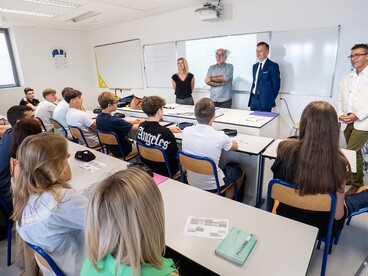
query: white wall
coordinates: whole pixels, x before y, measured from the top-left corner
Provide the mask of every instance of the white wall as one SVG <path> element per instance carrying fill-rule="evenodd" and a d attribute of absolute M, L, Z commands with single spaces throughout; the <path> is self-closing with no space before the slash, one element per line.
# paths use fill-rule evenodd
<path fill-rule="evenodd" d="M 350 71 L 350 64 L 347 58 L 350 49 L 355 42 L 367 42 L 365 1 L 361 0 L 350 1 L 338 0 L 327 0 L 323 1 L 311 0 L 296 1 L 288 0 L 260 0 L 256 1 L 234 0 L 223 0 L 224 14 L 219 22 L 201 22 L 194 16 L 194 9 L 199 7 L 193 7 L 117 25 L 90 32 L 79 32 L 43 29 L 22 28 L 18 27 L 11 29 L 15 39 L 24 80 L 22 88 L 0 90 L 0 114 L 4 114 L 9 106 L 18 103 L 23 94 L 22 89 L 26 85 L 35 88 L 37 97 L 42 100 L 41 90 L 47 87 L 53 87 L 59 91 L 65 86 L 72 86 L 80 89 L 83 93 L 87 108 L 93 108 L 97 103 L 97 93 L 103 89 L 98 89 L 93 50 L 93 46 L 118 41 L 140 38 L 142 46 L 147 44 L 214 36 L 255 32 L 288 30 L 341 25 L 341 32 L 336 71 L 332 97 L 303 96 L 299 95 L 282 95 L 287 101 L 295 121 L 299 121 L 300 115 L 306 104 L 313 100 L 321 99 L 335 104 L 339 81 L 342 75 Z M 50 51 L 51 47 L 66 47 L 68 55 L 69 69 L 57 71 L 53 67 Z M 289 135 L 293 125 L 287 113 L 284 101 L 279 106 L 281 114 L 280 137 L 285 137 Z M 173 102 L 175 97 L 171 89 L 147 89 L 131 91 L 138 96 L 158 94 L 166 98 L 167 102 Z M 234 108 L 247 108 L 249 94 L 237 93 L 234 96 Z M 195 100 L 207 95 L 207 91 L 195 91 L 194 96 Z M 197 78 L 197 82 L 204 81 Z"/>
<path fill-rule="evenodd" d="M 93 93 L 98 93 L 93 90 L 92 75 L 95 70 L 94 61 L 90 56 L 89 47 L 90 49 L 89 34 L 85 32 L 70 31 L 36 28 L 17 27 L 9 29 L 11 36 L 17 63 L 18 70 L 20 73 L 21 88 L 4 89 L 0 90 L 0 114 L 5 114 L 10 106 L 19 104 L 19 102 L 24 95 L 23 90 L 25 86 L 31 87 L 35 90 L 36 96 L 39 100 L 43 100 L 42 93 L 43 89 L 49 87 L 56 89 L 60 95 L 62 89 L 66 86 L 71 86 L 81 90 L 84 94 Z M 51 52 L 54 47 L 61 48 L 66 48 L 68 63 L 68 68 L 64 70 L 56 70 L 54 67 Z M 96 104 L 88 99 L 92 97 L 86 97 L 86 105 L 94 107 Z"/>
<path fill-rule="evenodd" d="M 310 101 L 320 99 L 335 104 L 339 81 L 342 75 L 350 71 L 350 63 L 347 57 L 353 44 L 359 42 L 367 42 L 366 29 L 366 10 L 358 8 L 366 6 L 366 1 L 358 0 L 352 2 L 340 0 L 331 0 L 319 1 L 315 0 L 303 1 L 282 0 L 278 1 L 268 0 L 251 1 L 237 0 L 222 0 L 225 14 L 219 22 L 201 22 L 195 17 L 193 12 L 196 7 L 184 9 L 135 21 L 117 25 L 91 32 L 91 46 L 118 41 L 140 38 L 142 45 L 147 44 L 231 34 L 299 29 L 341 25 L 341 32 L 336 71 L 332 97 L 327 97 L 292 95 L 281 95 L 288 102 L 294 121 L 299 121 L 301 111 Z M 280 136 L 285 137 L 289 135 L 293 125 L 286 110 L 285 103 L 281 102 L 280 109 L 281 115 Z M 173 91 L 169 89 L 157 89 L 136 90 L 132 92 L 138 95 L 158 94 L 164 96 L 168 102 L 174 101 Z M 242 94 L 236 93 L 234 96 L 235 108 L 247 108 L 249 94 Z M 196 92 L 194 96 L 195 100 L 208 94 L 204 92 Z M 94 84 L 97 88 L 97 80 L 96 73 L 94 73 Z M 199 82 L 204 80 L 195 80 Z"/>

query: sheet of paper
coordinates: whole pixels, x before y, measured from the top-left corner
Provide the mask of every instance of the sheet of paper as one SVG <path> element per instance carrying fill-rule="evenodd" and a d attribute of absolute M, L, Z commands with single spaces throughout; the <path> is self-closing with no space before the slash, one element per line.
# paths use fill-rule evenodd
<path fill-rule="evenodd" d="M 250 116 L 246 118 L 246 121 L 255 122 L 257 122 L 265 119 L 266 118 L 254 115 L 250 115 Z"/>
<path fill-rule="evenodd" d="M 211 218 L 206 218 L 189 216 L 187 220 L 183 235 L 208 238 L 217 239 L 223 239 L 227 235 L 229 226 L 229 220 L 225 219 Z"/>
<path fill-rule="evenodd" d="M 92 161 L 85 163 L 79 165 L 79 168 L 80 167 L 91 172 L 93 172 L 97 171 L 102 168 L 106 166 L 106 164 L 93 160 L 94 161 Z"/>
<path fill-rule="evenodd" d="M 155 175 L 152 178 L 157 185 L 158 185 L 167 180 L 168 178 L 168 177 L 160 175 L 161 174 L 152 173 Z"/>

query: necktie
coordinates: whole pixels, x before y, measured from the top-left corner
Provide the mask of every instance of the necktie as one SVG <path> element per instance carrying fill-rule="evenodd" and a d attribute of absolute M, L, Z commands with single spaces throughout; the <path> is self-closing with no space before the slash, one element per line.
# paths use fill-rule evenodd
<path fill-rule="evenodd" d="M 262 64 L 260 61 L 258 68 L 258 73 L 256 87 L 255 89 L 255 93 L 258 97 L 259 93 L 258 86 L 258 82 L 260 78 L 262 70 Z"/>

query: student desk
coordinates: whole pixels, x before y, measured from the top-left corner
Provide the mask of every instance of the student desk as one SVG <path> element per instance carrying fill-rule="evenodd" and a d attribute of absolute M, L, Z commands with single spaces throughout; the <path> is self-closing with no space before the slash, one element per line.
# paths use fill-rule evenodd
<path fill-rule="evenodd" d="M 251 115 L 252 112 L 247 110 L 231 109 L 220 108 L 215 110 L 217 115 L 213 125 L 217 129 L 221 129 L 225 128 L 236 129 L 239 133 L 276 138 L 278 137 L 279 117 L 259 116 Z M 186 121 L 196 123 L 196 120 L 194 114 L 194 106 L 182 105 L 175 105 L 175 109 L 164 108 L 164 115 L 163 120 L 178 123 Z M 138 117 L 146 117 L 142 110 L 134 110 L 127 107 L 118 108 L 118 111 L 123 113 L 127 116 Z"/>
<path fill-rule="evenodd" d="M 164 200 L 166 227 L 166 245 L 188 258 L 220 275 L 305 275 L 312 255 L 318 230 L 317 228 L 288 219 L 211 193 L 169 179 L 159 185 Z M 237 265 L 216 255 L 215 250 L 221 240 L 195 237 L 183 235 L 184 228 L 188 216 L 229 219 L 229 231 L 233 226 L 241 228 L 258 236 L 258 242 L 243 266 Z"/>
<path fill-rule="evenodd" d="M 228 161 L 235 160 L 241 164 L 243 169 L 247 175 L 247 180 L 245 190 L 246 195 L 243 202 L 258 207 L 262 206 L 262 182 L 264 169 L 263 167 L 264 163 L 262 157 L 263 151 L 271 144 L 274 139 L 272 138 L 255 136 L 237 133 L 239 134 L 232 139 L 238 142 L 238 151 L 222 151 L 221 164 L 225 165 Z M 182 133 L 174 133 L 175 137 L 180 140 L 182 139 Z M 244 153 L 250 155 L 245 157 Z M 252 184 L 256 182 L 256 185 Z"/>
<path fill-rule="evenodd" d="M 117 171 L 121 170 L 126 169 L 129 163 L 114 157 L 105 154 L 75 143 L 70 141 L 68 142 L 70 157 L 68 160 L 72 172 L 72 176 L 71 180 L 67 181 L 71 186 L 75 190 L 83 193 L 87 192 L 90 188 L 101 181 L 109 175 Z M 86 162 L 75 159 L 74 156 L 77 151 L 81 151 L 84 150 L 88 150 L 92 152 L 96 157 L 95 161 L 97 161 L 107 165 L 95 172 L 91 172 L 80 167 L 78 165 L 86 163 Z"/>

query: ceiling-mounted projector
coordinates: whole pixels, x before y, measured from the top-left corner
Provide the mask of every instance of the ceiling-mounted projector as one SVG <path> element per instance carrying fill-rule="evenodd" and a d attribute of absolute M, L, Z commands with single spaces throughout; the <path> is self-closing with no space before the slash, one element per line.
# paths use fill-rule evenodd
<path fill-rule="evenodd" d="M 216 6 L 208 2 L 203 5 L 203 7 L 196 9 L 194 13 L 199 19 L 203 21 L 207 21 L 211 20 L 218 19 L 220 15 L 220 11 L 222 10 L 222 7 L 219 6 L 220 0 L 217 6 Z"/>

